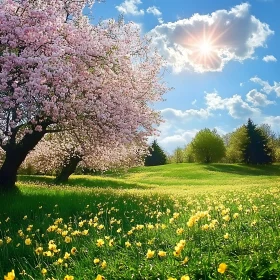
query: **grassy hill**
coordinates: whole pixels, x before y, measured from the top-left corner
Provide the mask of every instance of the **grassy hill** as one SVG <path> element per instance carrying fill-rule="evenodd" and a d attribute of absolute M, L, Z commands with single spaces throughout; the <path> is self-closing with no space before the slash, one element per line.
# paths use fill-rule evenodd
<path fill-rule="evenodd" d="M 61 280 L 110 279 L 164 280 L 225 279 L 251 279 L 276 280 L 280 273 L 280 186 L 280 165 L 254 166 L 219 164 L 172 164 L 163 166 L 133 168 L 126 173 L 112 174 L 105 174 L 101 176 L 71 176 L 68 184 L 56 186 L 51 176 L 19 176 L 18 191 L 7 195 L 0 195 L 0 278 L 13 279 L 14 272 L 16 279 L 57 279 Z"/>

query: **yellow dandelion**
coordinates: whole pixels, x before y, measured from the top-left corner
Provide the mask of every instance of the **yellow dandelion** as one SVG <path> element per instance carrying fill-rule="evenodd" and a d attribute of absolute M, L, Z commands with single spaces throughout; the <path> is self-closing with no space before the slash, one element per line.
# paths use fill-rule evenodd
<path fill-rule="evenodd" d="M 65 260 L 69 259 L 71 255 L 69 254 L 71 253 L 65 252 L 64 258 Z"/>
<path fill-rule="evenodd" d="M 104 259 L 101 264 L 101 268 L 104 269 L 107 267 L 107 263 Z"/>
<path fill-rule="evenodd" d="M 125 245 L 127 248 L 132 246 L 131 245 L 131 244 L 128 240 L 127 242 L 126 240 Z"/>
<path fill-rule="evenodd" d="M 103 239 L 98 239 L 96 243 L 96 244 L 98 247 L 102 247 L 104 244 L 105 243 Z"/>
<path fill-rule="evenodd" d="M 64 280 L 74 280 L 74 276 L 66 275 L 64 278 Z"/>
<path fill-rule="evenodd" d="M 56 262 L 57 265 L 59 265 L 63 263 L 63 259 L 61 258 L 59 258 Z"/>
<path fill-rule="evenodd" d="M 38 255 L 42 254 L 43 250 L 43 247 L 38 247 L 35 249 L 35 253 Z"/>
<path fill-rule="evenodd" d="M 29 244 L 30 246 L 32 242 L 30 238 L 26 238 L 28 239 L 25 239 L 25 245 L 29 246 Z"/>
<path fill-rule="evenodd" d="M 7 236 L 6 238 L 5 236 L 6 243 L 9 244 L 12 240 L 13 239 Z"/>
<path fill-rule="evenodd" d="M 218 272 L 222 274 L 224 274 L 227 269 L 228 266 L 224 263 L 221 263 L 218 268 Z"/>
<path fill-rule="evenodd" d="M 5 277 L 4 275 L 4 280 L 14 280 L 15 278 L 15 273 L 13 269 L 10 273 L 9 271 L 8 273 Z"/>
<path fill-rule="evenodd" d="M 183 265 L 187 264 L 189 260 L 188 256 L 187 258 L 186 256 L 183 261 L 180 263 Z"/>
<path fill-rule="evenodd" d="M 104 280 L 105 278 L 105 277 L 99 274 L 98 274 L 95 280 Z"/>
<path fill-rule="evenodd" d="M 93 260 L 94 264 L 99 264 L 100 263 L 100 259 L 98 258 L 96 258 Z"/>
<path fill-rule="evenodd" d="M 187 275 L 185 275 L 181 277 L 181 280 L 190 280 L 190 277 Z"/>
<path fill-rule="evenodd" d="M 75 255 L 77 251 L 76 247 L 73 247 L 70 252 L 71 252 L 72 255 Z"/>
<path fill-rule="evenodd" d="M 181 234 L 185 231 L 184 230 L 183 228 L 178 228 L 176 231 L 177 235 L 183 235 Z"/>
<path fill-rule="evenodd" d="M 168 277 L 168 280 L 177 280 L 177 279 L 172 277 Z"/>
<path fill-rule="evenodd" d="M 229 239 L 229 233 L 227 233 L 224 235 L 224 239 Z"/>
<path fill-rule="evenodd" d="M 161 257 L 161 258 L 166 257 L 167 253 L 164 251 L 160 250 L 158 253 L 158 256 Z"/>
<path fill-rule="evenodd" d="M 228 221 L 226 222 L 230 221 L 230 216 L 229 215 L 225 215 L 223 218 L 223 220 Z"/>
<path fill-rule="evenodd" d="M 136 242 L 136 246 L 139 247 L 143 246 L 142 245 L 142 243 L 140 242 Z"/>
<path fill-rule="evenodd" d="M 72 238 L 68 236 L 65 237 L 65 242 L 68 243 L 70 243 L 72 240 Z"/>
<path fill-rule="evenodd" d="M 114 244 L 114 240 L 112 239 L 110 239 L 108 243 L 109 247 L 112 247 Z"/>
<path fill-rule="evenodd" d="M 234 219 L 237 219 L 239 217 L 239 213 L 234 213 L 233 216 Z"/>
<path fill-rule="evenodd" d="M 146 255 L 147 259 L 150 259 L 154 257 L 155 251 L 153 251 L 149 249 L 148 250 Z"/>
<path fill-rule="evenodd" d="M 41 271 L 41 272 L 44 276 L 47 272 L 47 269 L 43 268 Z"/>

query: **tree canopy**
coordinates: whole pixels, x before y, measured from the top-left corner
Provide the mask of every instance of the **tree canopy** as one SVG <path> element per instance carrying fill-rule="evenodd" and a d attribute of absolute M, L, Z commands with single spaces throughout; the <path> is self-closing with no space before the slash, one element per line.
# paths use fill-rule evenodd
<path fill-rule="evenodd" d="M 91 5 L 94 1 L 55 0 L 20 1 L 2 0 L 0 7 L 0 146 L 5 152 L 5 159 L 0 171 L 0 188 L 5 186 L 9 187 L 15 184 L 17 170 L 28 154 L 46 134 L 74 130 L 78 131 L 90 130 L 92 138 L 104 137 L 108 143 L 117 141 L 122 144 L 129 143 L 134 137 L 135 133 L 140 134 L 143 139 L 155 132 L 155 124 L 159 124 L 160 116 L 149 104 L 161 99 L 162 94 L 167 90 L 159 75 L 162 67 L 162 59 L 152 47 L 149 40 L 141 37 L 140 31 L 135 24 L 109 20 L 93 26 L 82 12 L 85 5 Z"/>
<path fill-rule="evenodd" d="M 224 143 L 222 139 L 218 134 L 216 130 L 211 130 L 207 128 L 204 129 L 199 131 L 191 142 L 192 150 L 196 159 L 196 161 L 206 163 L 218 162 L 219 161 L 225 156 L 225 147 Z"/>
<path fill-rule="evenodd" d="M 245 127 L 246 128 L 247 136 L 247 140 L 243 148 L 243 161 L 248 164 L 267 164 L 272 163 L 273 159 L 273 154 L 267 138 L 261 129 L 256 126 L 251 119 L 249 119 Z"/>

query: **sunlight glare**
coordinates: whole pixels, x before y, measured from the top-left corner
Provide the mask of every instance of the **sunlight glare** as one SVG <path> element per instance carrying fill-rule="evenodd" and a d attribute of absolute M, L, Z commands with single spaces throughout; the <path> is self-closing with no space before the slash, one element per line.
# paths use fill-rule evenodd
<path fill-rule="evenodd" d="M 213 50 L 213 48 L 212 44 L 208 41 L 203 41 L 199 46 L 199 50 L 201 54 L 205 55 L 209 55 Z"/>

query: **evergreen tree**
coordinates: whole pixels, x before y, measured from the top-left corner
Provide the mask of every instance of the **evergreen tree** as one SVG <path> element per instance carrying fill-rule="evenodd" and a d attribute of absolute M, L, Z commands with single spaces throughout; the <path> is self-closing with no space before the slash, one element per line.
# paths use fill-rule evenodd
<path fill-rule="evenodd" d="M 167 163 L 167 157 L 163 150 L 162 149 L 158 144 L 156 140 L 155 139 L 149 149 L 150 153 L 145 159 L 145 166 L 150 166 L 163 165 Z"/>
<path fill-rule="evenodd" d="M 268 139 L 267 139 L 261 129 L 256 126 L 252 121 L 253 120 L 249 119 L 245 127 L 246 127 L 247 135 L 247 140 L 244 145 L 243 152 L 242 150 L 243 156 L 243 161 L 248 164 L 268 164 L 272 163 L 273 159 L 273 154 L 272 150 L 269 145 Z"/>

